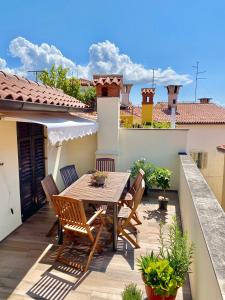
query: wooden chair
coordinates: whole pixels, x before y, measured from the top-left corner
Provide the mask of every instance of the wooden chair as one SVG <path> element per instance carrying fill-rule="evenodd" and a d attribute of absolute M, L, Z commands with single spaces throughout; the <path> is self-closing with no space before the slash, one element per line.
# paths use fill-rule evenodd
<path fill-rule="evenodd" d="M 115 160 L 111 158 L 97 158 L 96 161 L 96 170 L 104 172 L 115 172 Z"/>
<path fill-rule="evenodd" d="M 131 228 L 137 232 L 136 228 L 131 222 L 137 210 L 142 198 L 144 191 L 145 187 L 145 183 L 143 179 L 142 180 L 140 184 L 133 197 L 133 200 L 132 207 L 126 207 L 122 206 L 119 212 L 118 217 L 118 236 L 124 236 L 130 243 L 134 245 L 135 248 L 140 248 L 140 245 L 138 244 L 137 237 L 135 241 L 127 231 L 128 231 L 130 226 Z"/>
<path fill-rule="evenodd" d="M 129 188 L 129 192 L 124 195 L 122 195 L 122 197 L 120 201 L 120 206 L 126 206 L 130 208 L 132 208 L 133 204 L 133 199 L 136 192 L 140 186 L 140 185 L 145 174 L 145 172 L 141 169 L 140 169 L 137 176 L 136 177 L 130 189 Z M 137 212 L 135 212 L 132 218 L 133 219 L 135 220 L 138 225 L 142 224 L 142 223 L 139 218 Z"/>
<path fill-rule="evenodd" d="M 96 249 L 101 250 L 98 244 L 98 241 L 103 227 L 104 221 L 102 215 L 103 210 L 99 210 L 94 213 L 92 217 L 88 221 L 84 209 L 83 201 L 74 199 L 69 197 L 57 196 L 52 196 L 52 200 L 53 204 L 58 216 L 63 229 L 64 236 L 63 243 L 60 247 L 57 255 L 56 260 L 60 261 L 72 267 L 78 268 L 85 272 L 87 271 L 92 258 L 94 253 Z M 84 263 L 69 260 L 62 256 L 63 251 L 65 248 L 68 242 L 72 240 L 76 236 L 86 236 L 90 240 L 92 244 L 90 248 L 89 254 L 86 262 Z M 95 230 L 96 235 L 92 234 Z"/>
<path fill-rule="evenodd" d="M 51 174 L 49 174 L 41 181 L 42 187 L 45 193 L 47 201 L 48 201 L 51 206 L 52 201 L 51 200 L 51 196 L 54 195 L 58 195 L 59 193 L 59 191 L 53 178 Z M 58 218 L 57 219 L 52 226 L 46 235 L 48 237 L 52 235 L 55 231 L 56 227 L 59 227 L 59 223 Z"/>
<path fill-rule="evenodd" d="M 64 184 L 66 188 L 70 186 L 73 183 L 79 178 L 77 173 L 76 170 L 75 165 L 69 165 L 67 166 L 66 166 L 60 169 L 60 173 L 62 177 Z"/>

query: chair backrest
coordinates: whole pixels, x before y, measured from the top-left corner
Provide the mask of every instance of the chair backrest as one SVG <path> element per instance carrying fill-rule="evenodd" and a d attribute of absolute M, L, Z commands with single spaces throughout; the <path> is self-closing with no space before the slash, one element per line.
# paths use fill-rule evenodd
<path fill-rule="evenodd" d="M 145 188 L 145 181 L 142 179 L 138 188 L 135 193 L 133 197 L 133 203 L 130 214 L 123 225 L 124 228 L 128 225 L 134 214 L 135 214 L 138 207 L 141 202 Z"/>
<path fill-rule="evenodd" d="M 96 161 L 96 170 L 104 172 L 104 171 L 107 172 L 115 172 L 115 160 L 111 158 L 97 158 Z"/>
<path fill-rule="evenodd" d="M 76 181 L 79 178 L 77 173 L 76 170 L 75 165 L 70 165 L 66 166 L 60 169 L 60 173 L 62 177 L 64 184 L 66 188 Z"/>
<path fill-rule="evenodd" d="M 52 202 L 59 219 L 60 223 L 62 226 L 69 225 L 71 226 L 76 225 L 82 228 L 83 228 L 87 229 L 88 225 L 87 224 L 87 220 L 82 200 L 78 200 L 73 198 L 61 196 L 53 195 L 52 198 Z"/>
<path fill-rule="evenodd" d="M 53 178 L 51 174 L 47 175 L 41 182 L 42 186 L 46 196 L 47 201 L 51 202 L 51 196 L 54 195 L 58 195 L 59 193 L 59 191 Z"/>
<path fill-rule="evenodd" d="M 130 192 L 133 196 L 137 190 L 140 186 L 142 180 L 145 174 L 145 172 L 141 169 L 139 169 L 139 171 L 129 191 L 129 194 Z"/>

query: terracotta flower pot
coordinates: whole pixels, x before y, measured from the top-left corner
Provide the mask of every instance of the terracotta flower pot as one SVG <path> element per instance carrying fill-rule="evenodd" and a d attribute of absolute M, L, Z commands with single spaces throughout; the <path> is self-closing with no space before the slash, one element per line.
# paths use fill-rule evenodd
<path fill-rule="evenodd" d="M 176 296 L 177 295 L 173 296 L 163 296 L 155 295 L 154 290 L 151 286 L 149 286 L 145 285 L 145 288 L 148 300 L 175 300 Z"/>

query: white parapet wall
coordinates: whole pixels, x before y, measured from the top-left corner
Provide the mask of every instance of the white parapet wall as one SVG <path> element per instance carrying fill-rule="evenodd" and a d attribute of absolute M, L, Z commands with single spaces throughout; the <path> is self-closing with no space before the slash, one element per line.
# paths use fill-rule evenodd
<path fill-rule="evenodd" d="M 119 149 L 118 170 L 122 171 L 130 169 L 134 161 L 143 158 L 153 163 L 158 166 L 168 168 L 173 172 L 171 183 L 171 189 L 178 190 L 179 180 L 179 163 L 178 152 L 186 152 L 187 148 L 187 141 L 188 129 L 130 129 L 120 128 L 119 141 Z"/>
<path fill-rule="evenodd" d="M 18 154 L 17 141 L 17 135 L 16 122 L 6 121 L 1 120 L 0 123 L 0 200 L 1 204 L 0 213 L 0 241 L 4 238 L 14 230 L 21 224 L 21 211 L 20 202 L 19 179 Z"/>
<path fill-rule="evenodd" d="M 225 214 L 214 195 L 207 183 L 191 158 L 191 157 L 184 155 L 180 157 L 180 172 L 179 195 L 180 206 L 183 229 L 188 233 L 189 239 L 194 242 L 195 249 L 192 267 L 192 271 L 190 274 L 190 279 L 192 295 L 193 300 L 218 300 L 225 299 Z"/>

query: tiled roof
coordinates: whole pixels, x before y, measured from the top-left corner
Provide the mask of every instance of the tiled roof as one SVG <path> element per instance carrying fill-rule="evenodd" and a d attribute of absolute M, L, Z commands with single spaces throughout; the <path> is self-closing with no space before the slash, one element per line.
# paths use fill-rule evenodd
<path fill-rule="evenodd" d="M 201 103 L 177 103 L 176 119 L 176 123 L 179 124 L 225 124 L 225 108 L 222 107 L 214 103 L 209 103 L 205 104 Z M 170 116 L 171 112 L 168 108 L 168 102 L 159 102 L 154 106 L 153 113 L 153 117 L 154 121 L 163 122 L 170 122 L 171 120 Z M 139 117 L 141 117 L 141 107 L 134 107 L 134 114 Z"/>
<path fill-rule="evenodd" d="M 142 94 L 149 93 L 150 93 L 154 94 L 155 92 L 155 88 L 142 88 L 141 90 Z"/>
<path fill-rule="evenodd" d="M 220 152 L 225 153 L 225 145 L 223 144 L 224 145 L 217 146 L 217 150 Z"/>
<path fill-rule="evenodd" d="M 123 76 L 121 75 L 111 74 L 113 75 L 104 74 L 101 74 L 97 75 L 93 75 L 93 79 L 94 83 L 95 86 L 100 84 L 101 85 L 108 85 L 112 84 L 121 85 L 123 84 Z"/>
<path fill-rule="evenodd" d="M 62 90 L 45 85 L 14 75 L 8 74 L 0 70 L 0 100 L 12 100 L 25 102 L 45 104 L 51 105 L 66 106 L 76 108 L 84 108 L 85 104 L 74 98 L 70 96 L 65 94 Z"/>
<path fill-rule="evenodd" d="M 94 82 L 87 79 L 81 78 L 79 79 L 80 81 L 81 86 L 93 86 L 94 84 L 92 83 Z"/>

